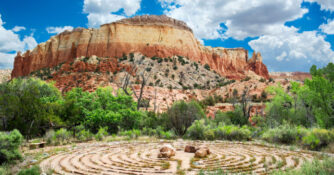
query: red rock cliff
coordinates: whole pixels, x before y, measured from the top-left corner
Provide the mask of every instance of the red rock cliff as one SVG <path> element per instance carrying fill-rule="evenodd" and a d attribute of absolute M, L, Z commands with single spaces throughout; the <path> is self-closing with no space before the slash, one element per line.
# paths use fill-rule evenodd
<path fill-rule="evenodd" d="M 34 50 L 28 51 L 22 55 L 20 53 L 16 56 L 12 73 L 12 78 L 20 76 L 25 76 L 34 71 L 40 69 L 47 67 L 53 67 L 63 62 L 72 61 L 74 58 L 83 56 L 88 57 L 94 55 L 101 57 L 120 57 L 124 54 L 135 52 L 140 52 L 145 55 L 151 57 L 155 56 L 162 57 L 168 57 L 176 55 L 184 56 L 195 61 L 199 61 L 202 64 L 208 64 L 214 70 L 223 76 L 237 79 L 246 76 L 250 70 L 261 76 L 268 78 L 269 76 L 266 66 L 262 63 L 262 59 L 260 60 L 254 57 L 248 61 L 248 51 L 242 48 L 231 49 L 206 47 L 200 44 L 195 38 L 191 30 L 184 22 L 173 19 L 166 16 L 149 16 L 145 15 L 122 20 L 108 24 L 104 24 L 98 29 L 90 29 L 78 28 L 70 32 L 67 31 L 52 37 L 47 42 L 39 44 Z"/>

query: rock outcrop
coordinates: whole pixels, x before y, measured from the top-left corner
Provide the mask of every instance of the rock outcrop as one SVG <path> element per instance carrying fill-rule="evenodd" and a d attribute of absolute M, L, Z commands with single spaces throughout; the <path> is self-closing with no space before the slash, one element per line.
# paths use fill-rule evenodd
<path fill-rule="evenodd" d="M 154 56 L 164 58 L 171 57 L 177 55 L 187 57 L 191 60 L 198 62 L 204 65 L 207 64 L 220 75 L 235 79 L 240 79 L 246 76 L 250 71 L 266 78 L 269 77 L 267 69 L 257 54 L 248 60 L 248 51 L 242 48 L 231 49 L 206 47 L 200 44 L 195 38 L 191 30 L 184 22 L 173 19 L 166 16 L 150 16 L 144 15 L 118 21 L 108 24 L 104 24 L 98 29 L 91 29 L 77 28 L 70 32 L 66 31 L 62 33 L 52 37 L 47 42 L 39 44 L 36 48 L 23 54 L 19 53 L 15 56 L 14 68 L 11 74 L 12 78 L 22 76 L 27 76 L 32 72 L 40 69 L 54 67 L 65 62 L 71 62 L 76 58 L 83 57 L 89 57 L 93 55 L 110 58 L 121 57 L 125 54 L 139 52 L 149 57 Z"/>

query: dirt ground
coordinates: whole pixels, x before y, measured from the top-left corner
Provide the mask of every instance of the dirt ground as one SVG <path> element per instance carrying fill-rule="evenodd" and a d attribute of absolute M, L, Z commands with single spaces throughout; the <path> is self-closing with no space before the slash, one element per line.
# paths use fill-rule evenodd
<path fill-rule="evenodd" d="M 312 160 L 316 154 L 308 151 L 277 148 L 273 146 L 267 146 L 251 142 L 236 142 L 214 141 L 195 141 L 175 140 L 171 141 L 159 140 L 148 141 L 144 140 L 138 141 L 93 142 L 70 145 L 63 147 L 56 147 L 59 151 L 55 151 L 43 159 L 39 163 L 42 171 L 48 174 L 63 174 L 67 175 L 74 174 L 167 174 L 185 174 L 193 175 L 197 174 L 202 170 L 215 170 L 220 169 L 232 173 L 259 174 L 267 174 L 274 170 L 278 169 L 285 170 L 299 168 L 305 161 Z M 212 153 L 204 159 L 194 158 L 194 153 L 185 153 L 184 149 L 186 145 L 201 146 L 207 146 Z M 170 159 L 158 158 L 159 148 L 165 144 L 171 144 L 176 150 L 176 155 Z M 29 151 L 41 154 L 44 152 L 49 152 L 55 148 L 48 147 L 41 150 Z"/>

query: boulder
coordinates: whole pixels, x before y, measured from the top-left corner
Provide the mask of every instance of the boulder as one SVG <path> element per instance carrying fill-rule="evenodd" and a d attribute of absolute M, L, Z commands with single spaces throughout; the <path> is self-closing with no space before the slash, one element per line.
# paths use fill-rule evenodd
<path fill-rule="evenodd" d="M 160 148 L 160 153 L 158 154 L 158 158 L 172 158 L 170 157 L 175 156 L 175 148 L 174 148 L 170 145 L 165 145 Z"/>
<path fill-rule="evenodd" d="M 199 158 L 203 158 L 210 154 L 210 150 L 206 147 L 201 147 L 197 149 L 195 153 L 195 157 Z"/>
<path fill-rule="evenodd" d="M 188 144 L 185 148 L 184 152 L 195 153 L 196 152 L 196 148 L 193 146 L 189 145 Z"/>

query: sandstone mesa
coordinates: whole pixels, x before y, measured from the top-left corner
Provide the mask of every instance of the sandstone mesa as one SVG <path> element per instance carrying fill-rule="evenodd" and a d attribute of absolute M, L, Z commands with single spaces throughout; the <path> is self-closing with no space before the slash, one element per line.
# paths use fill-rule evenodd
<path fill-rule="evenodd" d="M 47 42 L 39 44 L 36 48 L 21 55 L 21 52 L 15 57 L 14 68 L 11 74 L 12 78 L 29 75 L 32 72 L 40 69 L 53 67 L 65 62 L 70 62 L 79 57 L 89 57 L 95 55 L 99 57 L 108 57 L 106 58 L 121 57 L 126 54 L 138 52 L 148 57 L 154 56 L 164 58 L 178 55 L 186 57 L 203 65 L 207 64 L 214 70 L 222 76 L 233 79 L 240 79 L 246 76 L 251 72 L 255 72 L 256 74 L 268 79 L 269 75 L 267 68 L 262 62 L 262 58 L 260 53 L 255 53 L 249 60 L 248 51 L 242 48 L 229 49 L 219 47 L 215 48 L 204 46 L 196 40 L 191 29 L 183 22 L 165 16 L 145 15 L 117 21 L 109 24 L 101 25 L 100 29 L 90 29 L 78 28 L 70 32 L 66 31 L 62 33 L 52 37 Z"/>

